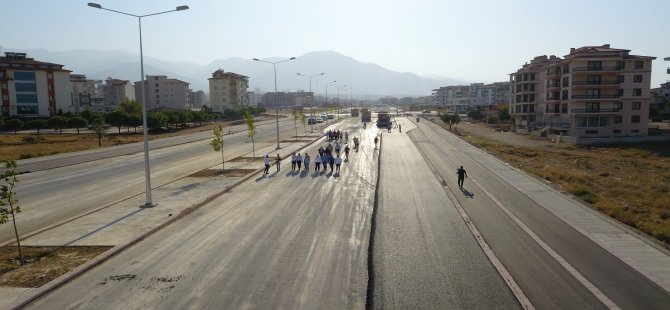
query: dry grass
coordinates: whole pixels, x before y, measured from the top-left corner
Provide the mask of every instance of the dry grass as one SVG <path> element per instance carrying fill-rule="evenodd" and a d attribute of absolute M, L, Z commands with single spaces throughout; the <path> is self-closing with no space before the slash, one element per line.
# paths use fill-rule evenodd
<path fill-rule="evenodd" d="M 0 160 L 9 159 L 15 160 L 86 150 L 99 148 L 97 137 L 95 134 L 87 132 L 78 134 L 74 133 L 67 133 L 59 134 L 44 129 L 40 135 L 33 134 L 4 134 L 0 135 Z M 110 128 L 107 133 L 102 139 L 102 147 L 106 147 L 123 144 L 143 141 L 143 135 L 141 131 L 135 133 L 132 128 L 128 133 L 124 128 L 119 135 L 116 128 Z M 203 131 L 213 130 L 214 124 L 204 125 L 177 130 L 173 129 L 168 133 L 153 133 L 148 136 L 150 140 Z M 225 127 L 224 122 L 220 124 Z"/>
<path fill-rule="evenodd" d="M 670 143 L 656 143 L 645 145 L 606 147 L 589 147 L 560 145 L 538 148 L 512 146 L 478 136 L 461 136 L 467 141 L 523 170 L 556 184 L 609 216 L 638 229 L 665 243 L 670 245 Z"/>

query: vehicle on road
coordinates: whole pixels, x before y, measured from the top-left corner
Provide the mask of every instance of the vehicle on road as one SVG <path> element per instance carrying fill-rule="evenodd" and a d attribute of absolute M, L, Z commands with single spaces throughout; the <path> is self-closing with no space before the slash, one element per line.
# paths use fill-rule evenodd
<path fill-rule="evenodd" d="M 371 113 L 369 109 L 362 109 L 361 112 L 361 121 L 364 122 L 371 122 Z"/>
<path fill-rule="evenodd" d="M 388 112 L 384 111 L 382 111 L 377 113 L 377 127 L 382 128 L 390 128 L 392 125 L 391 118 Z"/>
<path fill-rule="evenodd" d="M 351 109 L 351 116 L 354 117 L 358 117 L 359 115 L 359 109 Z"/>

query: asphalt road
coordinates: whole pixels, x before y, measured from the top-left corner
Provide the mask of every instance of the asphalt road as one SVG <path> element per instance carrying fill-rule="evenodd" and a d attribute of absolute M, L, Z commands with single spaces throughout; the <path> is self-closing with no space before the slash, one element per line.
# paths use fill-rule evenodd
<path fill-rule="evenodd" d="M 19 175 L 19 182 L 15 188 L 22 212 L 16 217 L 20 236 L 47 226 L 114 203 L 136 195 L 145 195 L 144 160 L 142 142 L 130 145 L 54 156 L 44 159 L 19 162 L 19 167 L 33 172 Z M 150 141 L 151 184 L 153 188 L 198 171 L 220 164 L 221 160 L 220 154 L 213 151 L 208 142 L 214 137 L 211 132 L 203 132 L 172 138 Z M 251 156 L 252 146 L 245 130 L 239 127 L 240 132 L 225 136 L 224 152 L 227 159 L 241 156 Z M 276 143 L 276 128 L 274 122 L 264 122 L 263 126 L 258 126 L 255 138 L 256 148 Z M 285 120 L 280 122 L 281 140 L 294 135 L 294 123 Z M 0 243 L 14 239 L 14 233 L 12 225 L 0 225 Z"/>
<path fill-rule="evenodd" d="M 356 126 L 346 120 L 342 127 L 363 138 L 360 152 L 352 151 L 350 162 L 344 163 L 340 175 L 290 172 L 287 160 L 282 163 L 283 170 L 266 177 L 259 175 L 203 207 L 70 282 L 29 306 L 36 309 L 99 309 L 106 308 L 129 309 L 161 308 L 182 309 L 245 309 L 249 308 L 274 309 L 364 309 L 367 285 L 367 249 L 375 187 L 377 154 L 371 143 L 376 127 L 354 133 Z M 315 155 L 317 145 L 307 151 Z"/>
<path fill-rule="evenodd" d="M 464 142 L 430 122 L 424 121 L 408 134 L 416 144 L 432 168 L 454 193 L 458 200 L 490 246 L 536 308 L 568 309 L 579 308 L 599 309 L 607 307 L 602 301 L 550 254 L 540 244 L 545 244 L 569 264 L 601 294 L 615 305 L 624 309 L 667 309 L 670 304 L 670 294 L 545 209 L 497 176 L 495 169 L 508 169 L 502 164 L 495 168 L 473 160 L 475 152 L 482 152 L 467 146 Z M 469 178 L 465 183 L 464 190 L 460 191 L 456 183 L 456 168 L 462 165 L 466 168 Z M 535 240 L 522 226 L 535 235 Z M 520 225 L 510 214 L 518 220 Z"/>
<path fill-rule="evenodd" d="M 373 256 L 374 276 L 373 309 L 520 309 L 520 304 L 482 250 L 451 201 L 415 146 L 406 134 L 394 130 L 390 133 L 383 133 L 380 179 Z M 410 122 L 400 121 L 405 132 L 413 127 Z"/>

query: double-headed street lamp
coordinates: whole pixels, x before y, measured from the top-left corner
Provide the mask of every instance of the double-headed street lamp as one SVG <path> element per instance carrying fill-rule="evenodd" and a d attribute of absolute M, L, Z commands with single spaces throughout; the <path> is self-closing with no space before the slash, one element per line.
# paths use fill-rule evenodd
<path fill-rule="evenodd" d="M 325 91 L 326 93 L 326 114 L 328 114 L 328 87 L 329 85 L 337 82 L 338 81 L 334 81 L 326 83 Z M 326 115 L 326 125 L 328 122 L 328 115 Z"/>
<path fill-rule="evenodd" d="M 338 86 L 334 86 L 338 89 L 337 102 L 338 100 L 338 121 L 340 118 L 340 111 L 341 105 L 339 93 L 340 89 L 345 87 L 348 85 L 344 84 L 346 85 Z"/>
<path fill-rule="evenodd" d="M 145 171 L 146 203 L 140 207 L 151 207 L 155 205 L 152 201 L 151 191 L 150 170 L 149 150 L 148 143 L 148 129 L 147 122 L 146 103 L 145 82 L 143 62 L 142 30 L 141 22 L 143 17 L 145 17 L 179 11 L 187 10 L 190 8 L 186 5 L 179 6 L 172 10 L 143 15 L 137 15 L 105 8 L 96 3 L 88 3 L 88 6 L 95 8 L 109 11 L 138 18 L 139 30 L 140 51 L 141 75 L 142 107 L 143 130 Z"/>
<path fill-rule="evenodd" d="M 312 97 L 310 108 L 312 118 L 311 125 L 311 132 L 313 132 L 314 116 L 313 110 L 314 100 L 314 96 L 311 89 L 312 81 L 312 77 L 321 76 L 325 74 L 326 73 L 322 73 L 313 75 L 307 75 L 299 73 L 297 73 L 297 75 L 307 77 L 309 78 L 309 90 Z"/>
<path fill-rule="evenodd" d="M 255 58 L 252 59 L 255 61 L 262 62 L 271 64 L 273 65 L 274 73 L 274 83 L 275 89 L 274 96 L 274 100 L 276 119 L 276 134 L 277 138 L 276 139 L 277 145 L 276 149 L 280 149 L 279 130 L 278 106 L 277 101 L 277 85 L 276 68 L 276 64 L 289 61 L 296 59 L 295 57 L 291 57 L 290 59 L 287 59 L 275 62 L 266 61 Z"/>

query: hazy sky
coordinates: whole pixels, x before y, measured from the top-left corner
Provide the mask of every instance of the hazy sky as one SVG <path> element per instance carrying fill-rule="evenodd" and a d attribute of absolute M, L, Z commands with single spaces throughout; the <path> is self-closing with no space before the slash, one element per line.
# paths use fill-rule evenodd
<path fill-rule="evenodd" d="M 190 5 L 190 10 L 143 18 L 144 55 L 160 59 L 193 62 L 201 65 L 230 57 L 257 58 L 298 56 L 313 51 L 333 50 L 364 62 L 373 62 L 394 71 L 441 75 L 473 81 L 491 82 L 509 80 L 507 75 L 537 55 L 567 55 L 571 47 L 610 43 L 612 47 L 630 49 L 632 54 L 658 57 L 653 66 L 652 88 L 670 78 L 665 72 L 670 63 L 662 60 L 670 55 L 670 37 L 669 28 L 670 0 L 571 0 L 551 1 L 529 0 L 480 1 L 470 0 L 243 0 L 238 1 L 214 0 L 95 0 L 104 7 L 140 15 L 170 10 L 180 5 Z M 138 53 L 138 24 L 136 18 L 88 7 L 86 1 L 64 0 L 0 0 L 0 10 L 5 27 L 0 32 L 0 50 L 6 51 L 10 48 L 41 48 L 52 51 L 63 51 L 72 49 L 121 50 Z"/>

